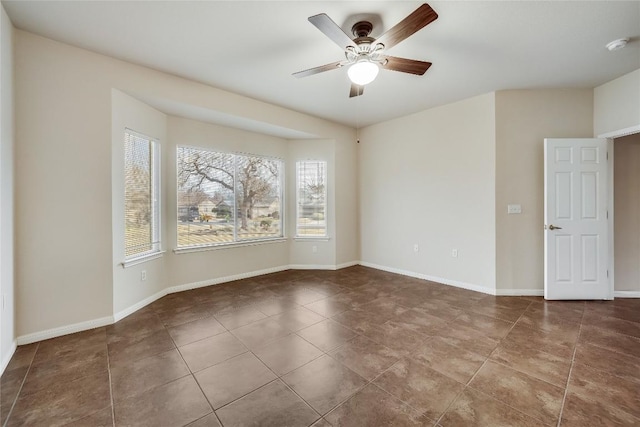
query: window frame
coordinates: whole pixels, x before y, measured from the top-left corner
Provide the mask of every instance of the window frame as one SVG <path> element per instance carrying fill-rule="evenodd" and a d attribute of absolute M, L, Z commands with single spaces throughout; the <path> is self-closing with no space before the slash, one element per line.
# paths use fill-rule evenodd
<path fill-rule="evenodd" d="M 286 163 L 285 159 L 279 157 L 266 155 L 243 152 L 222 150 L 213 148 L 189 145 L 176 145 L 176 222 L 176 229 L 175 233 L 176 237 L 176 248 L 172 251 L 177 254 L 247 246 L 252 246 L 287 241 L 286 224 L 286 198 L 285 179 Z M 232 222 L 234 226 L 232 241 L 228 242 L 194 244 L 190 245 L 180 245 L 179 240 L 179 232 L 178 228 L 180 203 L 179 198 L 180 186 L 178 181 L 179 177 L 179 149 L 185 149 L 198 150 L 206 152 L 233 156 L 233 178 L 233 209 Z M 254 238 L 243 238 L 239 237 L 238 223 L 238 200 L 237 196 L 238 186 L 238 157 L 255 157 L 278 162 L 278 184 L 279 188 L 278 197 L 280 201 L 279 219 L 280 231 L 279 236 L 273 236 Z"/>
<path fill-rule="evenodd" d="M 125 255 L 124 260 L 122 263 L 123 267 L 127 267 L 161 257 L 164 252 L 162 249 L 162 197 L 161 144 L 158 138 L 155 138 L 129 128 L 125 128 L 124 133 L 125 156 L 124 157 L 124 183 L 123 199 L 124 209 L 123 248 Z M 127 256 L 126 215 L 126 166 L 127 162 L 126 157 L 126 144 L 128 135 L 148 141 L 150 153 L 150 186 L 151 214 L 151 241 L 149 250 Z"/>
<path fill-rule="evenodd" d="M 295 167 L 295 205 L 296 209 L 295 226 L 295 240 L 329 240 L 328 201 L 328 163 L 326 160 L 314 159 L 296 160 Z M 323 171 L 324 189 L 323 194 L 324 204 L 323 208 L 324 222 L 324 233 L 320 235 L 307 235 L 299 233 L 301 227 L 299 223 L 300 218 L 300 209 L 301 205 L 300 200 L 300 169 L 301 165 L 306 163 L 323 164 Z"/>

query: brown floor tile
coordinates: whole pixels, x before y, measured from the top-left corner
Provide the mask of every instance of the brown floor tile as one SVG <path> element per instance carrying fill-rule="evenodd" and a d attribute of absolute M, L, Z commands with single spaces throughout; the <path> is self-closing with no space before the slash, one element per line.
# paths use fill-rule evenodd
<path fill-rule="evenodd" d="M 110 366 L 116 366 L 122 363 L 128 363 L 175 348 L 173 341 L 167 331 L 163 329 L 142 338 L 125 338 L 108 344 L 109 360 Z"/>
<path fill-rule="evenodd" d="M 446 340 L 440 337 L 434 337 L 423 344 L 410 356 L 415 360 L 461 383 L 466 384 L 483 364 L 487 357 L 454 346 L 447 343 Z"/>
<path fill-rule="evenodd" d="M 30 366 L 32 362 L 39 344 L 40 343 L 33 343 L 31 344 L 18 346 L 15 351 L 5 370 L 5 372 L 11 371 L 18 368 L 26 368 Z"/>
<path fill-rule="evenodd" d="M 227 310 L 216 314 L 216 318 L 226 329 L 230 330 L 238 328 L 256 321 L 261 320 L 267 317 L 266 315 L 254 307 L 246 307 L 233 310 Z"/>
<path fill-rule="evenodd" d="M 162 385 L 190 374 L 190 372 L 178 351 L 175 349 L 143 359 L 140 359 L 133 362 L 112 368 L 111 373 L 112 393 L 114 401 L 121 401 L 138 395 L 158 386 Z"/>
<path fill-rule="evenodd" d="M 201 319 L 174 327 L 167 329 L 177 347 L 181 346 L 206 338 L 225 332 L 227 330 L 213 317 L 206 317 Z"/>
<path fill-rule="evenodd" d="M 569 392 L 566 397 L 562 414 L 561 426 L 566 427 L 605 426 L 620 426 L 637 427 L 640 423 L 640 418 L 637 418 L 625 412 L 618 408 L 603 404 L 599 398 L 591 396 L 582 396 Z"/>
<path fill-rule="evenodd" d="M 586 343 L 614 351 L 632 356 L 640 355 L 640 339 L 626 335 L 620 334 L 595 327 L 585 325 L 581 326 L 579 342 Z"/>
<path fill-rule="evenodd" d="M 387 320 L 405 312 L 410 309 L 386 297 L 379 297 L 358 307 L 358 310 L 372 312 L 378 317 L 383 320 Z"/>
<path fill-rule="evenodd" d="M 126 399 L 120 403 L 116 402 L 114 408 L 116 425 L 130 426 L 135 425 L 164 426 L 182 426 L 198 419 L 212 412 L 212 410 L 193 377 L 187 376 L 156 388 L 130 399 Z"/>
<path fill-rule="evenodd" d="M 107 372 L 108 368 L 107 348 L 105 343 L 93 345 L 85 349 L 79 348 L 71 352 L 63 353 L 59 353 L 49 359 L 40 359 L 37 364 L 32 364 L 21 391 L 23 395 L 35 393 L 39 390 L 49 387 L 53 383 L 64 382 L 69 382 L 82 377 L 96 375 Z"/>
<path fill-rule="evenodd" d="M 439 421 L 439 426 L 446 427 L 466 427 L 470 426 L 485 427 L 541 427 L 541 420 L 534 419 L 491 397 L 475 390 L 467 388 L 455 401 Z"/>
<path fill-rule="evenodd" d="M 0 425 L 4 425 L 13 404 L 17 397 L 27 373 L 29 366 L 18 366 L 18 364 L 14 364 L 15 368 L 11 370 L 6 370 L 2 375 L 0 382 Z"/>
<path fill-rule="evenodd" d="M 278 375 L 283 375 L 303 365 L 320 356 L 323 352 L 302 338 L 294 334 L 292 334 L 276 340 L 264 346 L 254 350 L 254 353 L 271 369 Z"/>
<path fill-rule="evenodd" d="M 442 319 L 446 321 L 452 321 L 464 311 L 460 308 L 440 301 L 434 301 L 426 300 L 428 301 L 423 301 L 415 308 L 421 308 L 427 313 L 431 315 Z"/>
<path fill-rule="evenodd" d="M 352 307 L 348 304 L 336 301 L 329 298 L 325 298 L 306 305 L 304 307 L 309 309 L 316 313 L 326 317 L 331 317 L 348 310 Z"/>
<path fill-rule="evenodd" d="M 504 340 L 515 345 L 535 349 L 561 357 L 568 358 L 572 356 L 576 340 L 572 337 L 568 338 L 563 334 L 559 334 L 545 331 L 541 329 L 534 329 L 516 324 Z"/>
<path fill-rule="evenodd" d="M 217 409 L 242 396 L 268 383 L 276 378 L 272 371 L 265 366 L 253 353 L 248 352 L 203 370 L 195 374 L 196 379 L 212 406 Z"/>
<path fill-rule="evenodd" d="M 106 371 L 100 374 L 77 379 L 71 382 L 57 383 L 30 395 L 19 395 L 10 417 L 7 422 L 7 426 L 18 426 L 22 425 L 37 426 L 44 425 L 48 426 L 61 425 L 78 420 L 110 406 L 109 377 Z"/>
<path fill-rule="evenodd" d="M 343 292 L 347 289 L 336 284 L 316 278 L 312 278 L 310 279 L 303 279 L 292 282 L 297 286 L 300 286 L 312 291 L 323 295 L 328 297 L 329 296 Z"/>
<path fill-rule="evenodd" d="M 233 330 L 233 335 L 237 337 L 241 342 L 249 348 L 252 349 L 258 348 L 268 343 L 291 333 L 289 329 L 282 324 L 284 322 L 279 322 L 271 318 L 267 318 Z"/>
<path fill-rule="evenodd" d="M 364 332 L 363 335 L 381 344 L 386 346 L 403 355 L 409 355 L 428 339 L 428 336 L 419 333 L 409 329 L 403 324 L 390 320 L 383 324 L 376 326 L 369 331 Z"/>
<path fill-rule="evenodd" d="M 344 365 L 370 381 L 400 359 L 399 353 L 373 341 L 365 337 L 358 336 L 339 348 L 329 353 L 329 355 Z"/>
<path fill-rule="evenodd" d="M 475 330 L 461 324 L 450 325 L 438 332 L 438 334 L 447 344 L 452 345 L 471 352 L 479 354 L 486 357 L 497 347 L 499 341 L 482 335 Z"/>
<path fill-rule="evenodd" d="M 472 312 L 486 316 L 510 322 L 516 322 L 524 312 L 528 304 L 525 304 L 523 307 L 517 308 L 501 305 L 498 303 L 480 303 L 475 305 L 471 309 Z"/>
<path fill-rule="evenodd" d="M 562 317 L 554 315 L 545 315 L 540 312 L 533 312 L 525 311 L 516 324 L 519 326 L 526 326 L 530 328 L 542 330 L 549 333 L 563 334 L 569 338 L 576 337 L 580 326 L 579 322 L 568 321 Z"/>
<path fill-rule="evenodd" d="M 109 406 L 95 413 L 71 423 L 65 425 L 65 427 L 113 427 L 113 410 L 110 404 Z"/>
<path fill-rule="evenodd" d="M 405 328 L 426 336 L 432 336 L 437 334 L 437 332 L 446 327 L 446 322 L 440 318 L 432 315 L 422 308 L 413 308 L 392 318 L 391 321 L 401 325 Z"/>
<path fill-rule="evenodd" d="M 531 300 L 518 296 L 499 296 L 487 295 L 487 296 L 477 301 L 477 303 L 473 306 L 474 308 L 482 306 L 491 307 L 502 307 L 521 310 L 525 310 L 531 303 Z M 504 320 L 515 321 L 515 320 L 504 319 Z"/>
<path fill-rule="evenodd" d="M 125 338 L 138 339 L 149 335 L 160 330 L 164 329 L 164 325 L 153 309 L 143 309 L 128 316 L 112 325 L 105 327 L 108 342 L 118 341 Z"/>
<path fill-rule="evenodd" d="M 464 385 L 422 364 L 407 358 L 399 361 L 375 380 L 375 384 L 401 400 L 431 419 L 438 419 L 463 389 Z"/>
<path fill-rule="evenodd" d="M 275 298 L 272 298 L 252 306 L 257 309 L 263 313 L 267 316 L 271 316 L 282 313 L 286 311 L 295 309 L 300 306 L 295 299 L 288 297 L 279 297 Z"/>
<path fill-rule="evenodd" d="M 640 384 L 640 357 L 635 357 L 631 356 L 588 344 L 577 343 L 574 363 L 580 363 L 630 381 Z"/>
<path fill-rule="evenodd" d="M 311 427 L 332 427 L 332 425 L 327 421 L 323 418 L 313 424 Z"/>
<path fill-rule="evenodd" d="M 90 330 L 67 335 L 40 342 L 38 346 L 37 351 L 33 359 L 33 363 L 36 364 L 56 358 L 69 356 L 70 357 L 79 352 L 87 351 L 95 346 L 102 348 L 106 343 L 107 336 L 104 328 L 98 328 Z"/>
<path fill-rule="evenodd" d="M 318 314 L 304 307 L 299 307 L 293 310 L 287 310 L 280 314 L 268 318 L 275 321 L 291 332 L 294 332 L 325 320 L 325 317 Z"/>
<path fill-rule="evenodd" d="M 247 348 L 235 337 L 229 331 L 221 334 L 188 344 L 179 348 L 181 354 L 191 371 L 196 372 L 246 352 Z"/>
<path fill-rule="evenodd" d="M 488 337 L 498 340 L 506 336 L 513 326 L 513 323 L 476 313 L 463 313 L 452 322 L 453 326 L 459 324 L 475 330 Z"/>
<path fill-rule="evenodd" d="M 599 328 L 614 332 L 631 336 L 636 338 L 640 338 L 640 322 L 631 321 L 603 315 L 591 312 L 586 312 L 582 322 L 583 324 L 595 326 Z"/>
<path fill-rule="evenodd" d="M 471 382 L 470 387 L 489 395 L 547 424 L 556 423 L 560 414 L 561 405 L 564 393 L 564 389 L 550 384 L 504 366 L 488 361 L 478 372 Z"/>
<path fill-rule="evenodd" d="M 367 384 L 366 380 L 330 357 L 325 355 L 289 373 L 281 379 L 285 382 L 320 414 L 324 414 L 343 401 Z"/>
<path fill-rule="evenodd" d="M 362 333 L 370 331 L 377 325 L 384 323 L 383 319 L 377 317 L 374 313 L 366 311 L 349 310 L 332 317 L 333 320 L 359 333 Z"/>
<path fill-rule="evenodd" d="M 612 301 L 589 301 L 586 306 L 585 311 L 588 313 L 597 313 L 606 316 L 636 322 L 640 322 L 640 313 L 637 308 L 637 299 L 616 299 Z"/>
<path fill-rule="evenodd" d="M 323 351 L 330 351 L 345 343 L 356 335 L 355 332 L 331 320 L 328 319 L 308 327 L 297 332 L 297 334 Z"/>
<path fill-rule="evenodd" d="M 201 418 L 187 425 L 186 427 L 222 427 L 216 415 L 212 413 Z"/>
<path fill-rule="evenodd" d="M 571 358 L 557 356 L 529 347 L 525 347 L 506 341 L 499 345 L 489 358 L 493 361 L 505 365 L 539 379 L 546 381 L 559 387 L 565 388 L 571 364 Z"/>
<path fill-rule="evenodd" d="M 166 327 L 171 327 L 194 321 L 206 317 L 213 315 L 216 311 L 211 304 L 199 304 L 186 307 L 172 308 L 157 312 L 158 316 Z"/>
<path fill-rule="evenodd" d="M 420 426 L 424 425 L 418 412 L 394 397 L 372 384 L 370 384 L 350 399 L 325 416 L 325 417 L 332 425 L 341 427 L 382 426 L 392 426 L 396 427 L 413 426 Z"/>
<path fill-rule="evenodd" d="M 244 426 L 278 427 L 287 426 L 308 426 L 321 417 L 279 380 L 277 380 L 220 409 L 217 414 L 225 427 Z"/>
<path fill-rule="evenodd" d="M 537 316 L 545 318 L 554 317 L 561 317 L 565 322 L 572 323 L 580 323 L 582 318 L 585 307 L 584 301 L 552 301 L 540 300 L 540 302 L 534 302 L 527 307 L 526 312 L 537 314 Z"/>
<path fill-rule="evenodd" d="M 637 383 L 622 379 L 579 363 L 574 363 L 571 374 L 568 390 L 573 393 L 590 398 L 595 399 L 609 406 L 616 407 L 640 419 L 640 389 Z"/>

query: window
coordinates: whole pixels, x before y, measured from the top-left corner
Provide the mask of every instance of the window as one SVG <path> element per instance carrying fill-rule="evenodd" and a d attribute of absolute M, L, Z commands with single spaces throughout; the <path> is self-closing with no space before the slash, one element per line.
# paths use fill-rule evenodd
<path fill-rule="evenodd" d="M 159 191 L 160 183 L 159 179 L 160 151 L 159 142 L 148 137 L 126 129 L 124 141 L 125 149 L 125 259 L 137 258 L 152 254 L 160 251 L 160 214 Z"/>
<path fill-rule="evenodd" d="M 177 239 L 179 248 L 230 244 L 240 242 L 278 238 L 283 237 L 282 202 L 282 160 L 258 156 L 223 153 L 193 147 L 177 147 L 178 189 L 178 204 Z"/>
<path fill-rule="evenodd" d="M 323 161 L 300 161 L 296 163 L 296 204 L 297 208 L 296 227 L 296 237 L 327 237 L 326 212 L 327 212 L 326 195 L 327 163 Z"/>

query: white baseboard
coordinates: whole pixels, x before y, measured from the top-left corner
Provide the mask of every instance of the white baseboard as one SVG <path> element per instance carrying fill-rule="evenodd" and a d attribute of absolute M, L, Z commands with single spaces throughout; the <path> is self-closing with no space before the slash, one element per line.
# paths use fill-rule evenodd
<path fill-rule="evenodd" d="M 159 299 L 167 294 L 167 289 L 160 291 L 153 295 L 148 297 L 141 301 L 137 303 L 114 314 L 114 323 L 117 322 Z"/>
<path fill-rule="evenodd" d="M 306 264 L 291 264 L 293 265 L 289 265 L 290 269 L 299 270 L 335 270 L 337 269 L 336 265 L 328 265 Z"/>
<path fill-rule="evenodd" d="M 640 291 L 614 291 L 614 298 L 640 298 Z"/>
<path fill-rule="evenodd" d="M 17 342 L 18 345 L 23 345 L 48 339 L 96 328 L 109 325 L 115 322 L 113 315 L 100 318 L 86 321 L 41 331 L 18 337 Z"/>
<path fill-rule="evenodd" d="M 495 295 L 500 296 L 544 296 L 544 289 L 517 289 L 513 288 L 511 289 L 496 289 Z"/>
<path fill-rule="evenodd" d="M 352 261 L 350 262 L 342 263 L 335 266 L 335 270 L 337 270 L 350 267 L 353 266 L 360 265 L 360 262 L 358 261 Z"/>
<path fill-rule="evenodd" d="M 375 264 L 361 261 L 360 265 L 376 269 L 390 272 L 402 275 L 416 278 L 435 282 L 460 288 L 483 293 L 493 295 L 497 294 L 495 288 L 491 288 L 480 285 L 442 278 L 423 274 Z"/>
<path fill-rule="evenodd" d="M 14 340 L 11 345 L 11 346 L 9 350 L 2 358 L 0 368 L 0 375 L 2 375 L 7 367 L 16 350 L 17 346 L 17 342 L 18 341 Z"/>

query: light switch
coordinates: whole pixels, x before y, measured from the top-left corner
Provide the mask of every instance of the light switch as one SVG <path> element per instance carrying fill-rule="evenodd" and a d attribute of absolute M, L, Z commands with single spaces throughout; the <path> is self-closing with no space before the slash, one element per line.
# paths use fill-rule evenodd
<path fill-rule="evenodd" d="M 522 208 L 520 204 L 509 204 L 508 207 L 508 214 L 521 214 L 522 212 Z"/>

